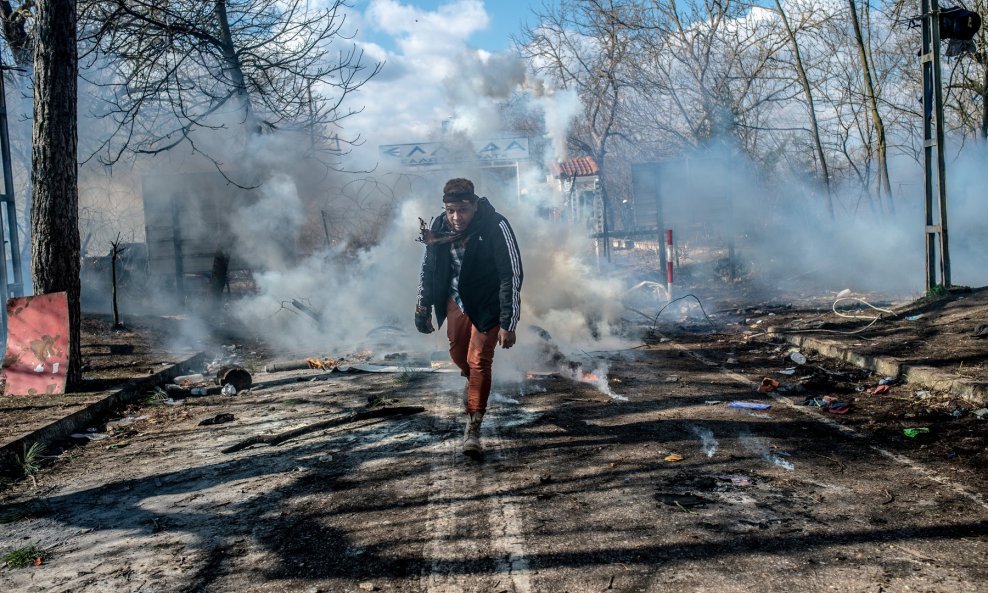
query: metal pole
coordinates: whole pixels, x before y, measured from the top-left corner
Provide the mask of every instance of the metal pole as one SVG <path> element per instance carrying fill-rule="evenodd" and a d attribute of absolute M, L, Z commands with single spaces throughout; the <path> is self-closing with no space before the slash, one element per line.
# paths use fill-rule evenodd
<path fill-rule="evenodd" d="M 666 229 L 666 259 L 667 291 L 669 299 L 672 300 L 673 280 L 673 229 Z"/>
<path fill-rule="evenodd" d="M 933 87 L 934 91 L 936 146 L 938 189 L 938 196 L 940 236 L 940 261 L 941 283 L 944 288 L 950 288 L 951 284 L 948 239 L 946 176 L 945 167 L 944 144 L 944 115 L 942 89 L 939 16 L 940 12 L 939 0 L 931 0 L 931 23 L 933 62 Z"/>
<path fill-rule="evenodd" d="M 7 242 L 5 242 L 2 231 L 0 231 L 0 289 L 2 289 L 2 302 L 0 302 L 0 330 L 5 344 L 7 327 L 6 304 L 8 298 L 21 295 L 23 291 L 23 281 L 14 193 L 12 166 L 9 139 L 7 111 L 5 97 L 5 83 L 4 76 L 7 69 L 0 63 L 0 160 L 2 160 L 3 194 L 0 202 L 4 205 L 2 215 L 7 225 Z M 12 277 L 7 277 L 7 247 L 9 243 Z"/>
<path fill-rule="evenodd" d="M 951 286 L 947 222 L 947 199 L 944 148 L 942 81 L 940 58 L 940 36 L 939 23 L 940 9 L 938 0 L 921 0 L 922 26 L 922 48 L 921 61 L 923 72 L 924 141 L 925 203 L 925 228 L 926 284 L 927 290 L 933 290 L 937 285 L 937 267 L 940 268 L 940 283 L 945 289 Z M 939 246 L 939 263 L 937 256 L 937 246 Z"/>

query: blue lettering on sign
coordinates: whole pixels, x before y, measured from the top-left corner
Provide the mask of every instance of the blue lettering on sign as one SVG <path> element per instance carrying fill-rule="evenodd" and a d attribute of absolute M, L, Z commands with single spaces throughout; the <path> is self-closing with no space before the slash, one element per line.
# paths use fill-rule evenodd
<path fill-rule="evenodd" d="M 396 146 L 388 149 L 383 152 L 390 156 L 397 157 L 401 157 L 401 147 Z"/>
<path fill-rule="evenodd" d="M 510 150 L 514 148 L 525 151 L 527 149 L 524 147 L 516 141 L 512 141 L 506 148 L 505 151 Z"/>
<path fill-rule="evenodd" d="M 486 145 L 480 152 L 496 151 L 499 149 L 497 145 L 492 142 Z"/>
<path fill-rule="evenodd" d="M 426 151 L 424 150 L 419 146 L 415 146 L 409 153 L 408 156 L 410 157 L 414 156 L 417 152 L 419 152 L 426 155 Z"/>

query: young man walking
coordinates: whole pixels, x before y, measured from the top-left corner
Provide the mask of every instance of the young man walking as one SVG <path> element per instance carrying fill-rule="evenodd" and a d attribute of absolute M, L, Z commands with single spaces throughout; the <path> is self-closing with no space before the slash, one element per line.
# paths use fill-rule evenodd
<path fill-rule="evenodd" d="M 491 390 L 494 349 L 499 344 L 506 349 L 514 346 L 520 314 L 520 291 L 523 277 L 521 257 L 514 234 L 507 220 L 495 210 L 488 200 L 475 195 L 473 183 L 469 179 L 458 178 L 447 181 L 443 191 L 444 212 L 432 222 L 431 229 L 422 222 L 422 240 L 427 246 L 421 273 L 415 317 L 416 328 L 423 333 L 433 333 L 432 311 L 434 307 L 438 328 L 446 321 L 451 359 L 467 378 L 466 412 L 468 417 L 463 446 L 464 455 L 481 457 L 480 428 Z"/>

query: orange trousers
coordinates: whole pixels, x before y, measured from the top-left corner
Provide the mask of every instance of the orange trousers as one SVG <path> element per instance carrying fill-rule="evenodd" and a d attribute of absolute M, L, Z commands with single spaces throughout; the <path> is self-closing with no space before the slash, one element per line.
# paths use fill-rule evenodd
<path fill-rule="evenodd" d="M 500 327 L 496 326 L 485 332 L 480 332 L 465 314 L 451 298 L 447 304 L 447 334 L 449 341 L 449 352 L 452 360 L 468 378 L 466 413 L 471 414 L 486 411 L 487 403 L 490 395 L 492 382 L 492 364 Z"/>

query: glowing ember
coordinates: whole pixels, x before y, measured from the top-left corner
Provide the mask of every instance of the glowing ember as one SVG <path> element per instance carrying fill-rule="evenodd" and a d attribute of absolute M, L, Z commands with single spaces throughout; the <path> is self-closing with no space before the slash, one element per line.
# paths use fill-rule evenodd
<path fill-rule="evenodd" d="M 337 361 L 335 359 L 331 358 L 320 359 L 316 358 L 306 358 L 305 360 L 309 367 L 313 369 L 329 369 L 334 367 L 337 365 Z"/>
<path fill-rule="evenodd" d="M 583 371 L 581 378 L 580 376 L 580 381 L 590 383 L 595 383 L 593 384 L 599 383 L 600 379 L 595 373 L 588 371 Z"/>
<path fill-rule="evenodd" d="M 560 374 L 563 376 L 575 381 L 585 383 L 592 385 L 599 391 L 618 401 L 627 401 L 627 397 L 614 393 L 609 384 L 607 376 L 608 369 L 606 365 L 602 365 L 591 371 L 584 370 L 581 366 L 575 369 L 567 366 L 560 369 Z"/>

